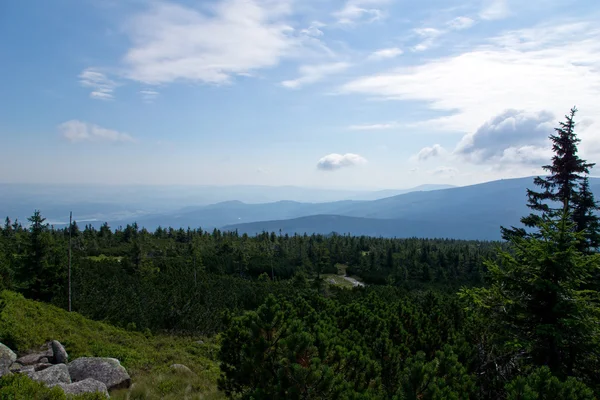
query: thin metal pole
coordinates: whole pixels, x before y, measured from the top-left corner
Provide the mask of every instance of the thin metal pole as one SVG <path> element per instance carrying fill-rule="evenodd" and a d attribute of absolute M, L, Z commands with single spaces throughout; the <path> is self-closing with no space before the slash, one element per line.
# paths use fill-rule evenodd
<path fill-rule="evenodd" d="M 68 272 L 68 311 L 71 312 L 72 310 L 72 301 L 71 278 L 71 265 L 72 253 L 71 249 L 72 239 L 71 240 L 72 232 L 72 211 L 70 212 L 69 233 L 69 250 L 68 255 L 69 259 Z"/>

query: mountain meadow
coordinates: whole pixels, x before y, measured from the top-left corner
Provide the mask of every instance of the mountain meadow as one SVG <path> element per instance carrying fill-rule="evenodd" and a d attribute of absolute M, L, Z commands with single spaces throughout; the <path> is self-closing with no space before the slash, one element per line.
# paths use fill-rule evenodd
<path fill-rule="evenodd" d="M 143 217 L 120 228 L 109 224 L 50 226 L 41 210 L 34 210 L 25 224 L 7 217 L 0 230 L 0 342 L 22 357 L 54 340 L 64 344 L 71 358 L 106 357 L 118 360 L 132 378 L 126 385 L 109 391 L 117 399 L 595 399 L 600 396 L 600 228 L 596 198 L 599 181 L 588 177 L 593 165 L 578 155 L 574 108 L 550 138 L 554 153 L 546 176 L 499 181 L 462 188 L 417 191 L 378 199 L 367 198 L 323 203 L 279 202 L 273 204 L 220 203 L 186 210 L 192 216 L 164 213 L 159 221 L 150 222 Z M 73 397 L 56 387 L 49 388 L 22 372 L 0 371 L 0 399 L 35 399 L 92 398 L 102 397 Z M 231 215 L 251 215 L 255 222 L 228 223 Z M 165 225 L 162 218 L 170 214 L 176 221 Z"/>

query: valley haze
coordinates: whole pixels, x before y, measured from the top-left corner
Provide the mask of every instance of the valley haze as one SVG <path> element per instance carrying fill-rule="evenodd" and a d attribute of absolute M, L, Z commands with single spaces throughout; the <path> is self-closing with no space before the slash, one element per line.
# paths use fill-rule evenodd
<path fill-rule="evenodd" d="M 499 226 L 519 225 L 519 219 L 527 210 L 525 203 L 526 189 L 533 185 L 533 177 L 493 181 L 462 187 L 447 185 L 424 185 L 402 190 L 361 191 L 290 187 L 245 186 L 134 186 L 123 188 L 116 186 L 72 185 L 1 185 L 0 208 L 6 216 L 24 221 L 36 209 L 40 209 L 50 223 L 58 227 L 69 222 L 65 218 L 71 210 L 80 227 L 89 224 L 97 227 L 106 222 L 114 229 L 134 222 L 150 231 L 160 227 L 236 230 L 241 234 L 255 235 L 264 231 L 286 234 L 345 234 L 390 237 L 431 237 L 461 239 L 500 240 Z M 600 196 L 600 178 L 591 178 L 591 186 L 595 196 Z"/>

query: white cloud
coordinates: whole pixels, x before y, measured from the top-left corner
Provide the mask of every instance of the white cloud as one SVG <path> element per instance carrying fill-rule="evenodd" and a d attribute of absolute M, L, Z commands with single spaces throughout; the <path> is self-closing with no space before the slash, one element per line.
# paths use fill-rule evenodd
<path fill-rule="evenodd" d="M 512 166 L 521 165 L 538 166 L 545 165 L 549 163 L 553 154 L 551 149 L 547 146 L 546 148 L 538 146 L 526 145 L 528 146 L 513 146 L 504 150 L 498 160 L 493 164 L 497 166 Z"/>
<path fill-rule="evenodd" d="M 412 124 L 429 129 L 454 132 L 474 132 L 489 119 L 511 108 L 536 113 L 541 108 L 561 117 L 575 104 L 581 109 L 579 120 L 600 118 L 600 72 L 600 28 L 592 23 L 582 23 L 559 25 L 554 23 L 529 29 L 507 32 L 488 40 L 485 44 L 452 56 L 425 62 L 419 65 L 393 70 L 359 78 L 347 83 L 340 88 L 341 93 L 360 93 L 382 99 L 422 102 L 431 110 L 448 115 Z M 581 131 L 584 145 L 586 137 L 592 137 L 593 129 Z"/>
<path fill-rule="evenodd" d="M 413 32 L 417 35 L 422 38 L 421 42 L 411 49 L 418 52 L 427 50 L 433 46 L 437 38 L 441 36 L 445 33 L 444 31 L 436 28 L 432 28 L 422 28 L 414 29 Z"/>
<path fill-rule="evenodd" d="M 386 14 L 379 6 L 390 4 L 391 0 L 347 0 L 343 8 L 333 14 L 338 23 L 347 25 L 359 22 L 373 22 L 384 18 Z"/>
<path fill-rule="evenodd" d="M 381 60 L 394 58 L 404 53 L 403 52 L 400 48 L 399 48 L 396 47 L 392 48 L 387 48 L 378 50 L 370 54 L 368 58 L 370 60 Z"/>
<path fill-rule="evenodd" d="M 160 93 L 154 90 L 150 89 L 147 89 L 139 91 L 140 96 L 141 94 L 142 100 L 146 103 L 150 103 L 154 102 L 159 95 Z"/>
<path fill-rule="evenodd" d="M 314 37 L 319 37 L 324 35 L 324 32 L 319 28 L 325 27 L 326 25 L 320 22 L 316 21 L 313 21 L 309 27 L 301 30 L 301 34 Z"/>
<path fill-rule="evenodd" d="M 479 14 L 480 17 L 485 20 L 497 20 L 506 18 L 510 15 L 510 11 L 507 0 L 484 0 L 484 5 L 482 9 Z"/>
<path fill-rule="evenodd" d="M 350 67 L 350 64 L 343 62 L 336 62 L 338 63 L 333 63 L 317 65 L 304 65 L 299 68 L 300 77 L 292 80 L 288 80 L 281 82 L 284 87 L 294 89 L 309 84 L 315 83 L 323 79 L 329 75 L 335 74 L 343 71 Z"/>
<path fill-rule="evenodd" d="M 484 124 L 473 133 L 465 135 L 455 150 L 456 154 L 474 163 L 487 163 L 491 162 L 499 164 L 504 163 L 537 164 L 548 161 L 548 136 L 553 133 L 553 128 L 557 121 L 551 112 L 545 111 L 535 113 L 513 110 L 507 110 Z"/>
<path fill-rule="evenodd" d="M 350 130 L 362 131 L 371 130 L 381 130 L 392 129 L 398 126 L 396 123 L 382 123 L 378 124 L 372 124 L 356 125 L 352 125 L 347 128 Z"/>
<path fill-rule="evenodd" d="M 113 94 L 117 84 L 111 80 L 104 74 L 92 68 L 88 68 L 81 72 L 79 79 L 80 84 L 84 87 L 92 89 L 90 96 L 91 98 L 101 100 L 113 100 L 114 96 Z"/>
<path fill-rule="evenodd" d="M 456 30 L 462 30 L 467 29 L 474 25 L 475 21 L 469 17 L 461 16 L 448 21 L 447 25 L 449 29 Z"/>
<path fill-rule="evenodd" d="M 70 120 L 59 125 L 58 129 L 62 137 L 72 142 L 80 142 L 84 141 L 97 142 L 135 142 L 135 140 L 128 134 L 109 129 L 103 128 L 97 125 L 92 124 L 76 120 Z"/>
<path fill-rule="evenodd" d="M 437 157 L 446 154 L 446 150 L 440 145 L 439 144 L 435 144 L 431 147 L 426 147 L 420 150 L 418 154 L 417 155 L 417 160 L 420 161 L 425 161 L 431 158 Z"/>
<path fill-rule="evenodd" d="M 439 40 L 444 36 L 454 31 L 464 30 L 470 28 L 475 22 L 472 18 L 461 16 L 451 20 L 446 23 L 446 29 L 442 29 L 429 27 L 413 29 L 413 33 L 422 40 L 418 44 L 412 47 L 412 51 L 419 52 L 428 50 L 438 44 Z"/>
<path fill-rule="evenodd" d="M 149 84 L 166 83 L 181 80 L 218 84 L 228 83 L 232 76 L 250 73 L 258 69 L 276 66 L 283 57 L 297 54 L 302 42 L 285 20 L 290 12 L 290 0 L 224 0 L 212 5 L 208 13 L 203 13 L 194 9 L 167 3 L 152 3 L 148 11 L 131 19 L 127 30 L 133 45 L 124 58 L 128 78 Z"/>
<path fill-rule="evenodd" d="M 318 161 L 317 166 L 318 169 L 326 171 L 332 171 L 337 170 L 342 168 L 365 164 L 367 160 L 361 156 L 356 154 L 348 153 L 343 155 L 335 153 L 333 153 L 323 157 Z"/>

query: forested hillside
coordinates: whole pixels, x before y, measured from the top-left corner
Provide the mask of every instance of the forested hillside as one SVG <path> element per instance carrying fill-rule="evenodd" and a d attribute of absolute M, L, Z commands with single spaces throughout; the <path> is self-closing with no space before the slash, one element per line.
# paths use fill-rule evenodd
<path fill-rule="evenodd" d="M 202 386 L 193 388 L 200 399 L 203 388 L 214 396 L 215 386 L 228 398 L 259 399 L 594 399 L 600 395 L 600 285 L 600 229 L 597 206 L 587 178 L 592 165 L 578 156 L 573 109 L 551 138 L 555 154 L 546 177 L 537 178 L 524 194 L 528 211 L 515 226 L 497 226 L 504 242 L 465 241 L 429 238 L 391 239 L 371 236 L 327 235 L 290 235 L 283 232 L 263 232 L 253 236 L 217 230 L 160 228 L 150 232 L 133 223 L 122 228 L 73 224 L 64 230 L 50 227 L 36 209 L 25 224 L 7 219 L 0 231 L 0 289 L 5 290 L 0 324 L 34 325 L 39 312 L 19 313 L 17 303 L 30 310 L 36 308 L 13 292 L 72 311 L 132 332 L 126 339 L 140 338 L 136 348 L 156 355 L 154 337 L 172 336 L 173 353 L 211 369 L 211 361 L 203 359 L 185 337 L 209 337 L 216 350 L 221 374 L 202 373 Z M 155 388 L 136 398 L 155 398 L 149 393 L 169 393 L 162 380 L 152 379 L 155 369 L 142 365 L 145 384 Z M 0 342 L 17 343 L 15 329 L 0 325 Z M 357 278 L 367 286 L 350 288 L 336 285 L 344 276 Z M 33 344 L 46 340 L 47 325 L 26 339 Z M 80 350 L 88 348 L 82 336 L 69 334 Z M 46 312 L 73 322 L 55 307 Z M 105 339 L 93 337 L 95 347 L 107 345 Z M 72 269 L 69 276 L 69 243 L 72 250 Z M 69 303 L 69 282 L 73 299 Z"/>

